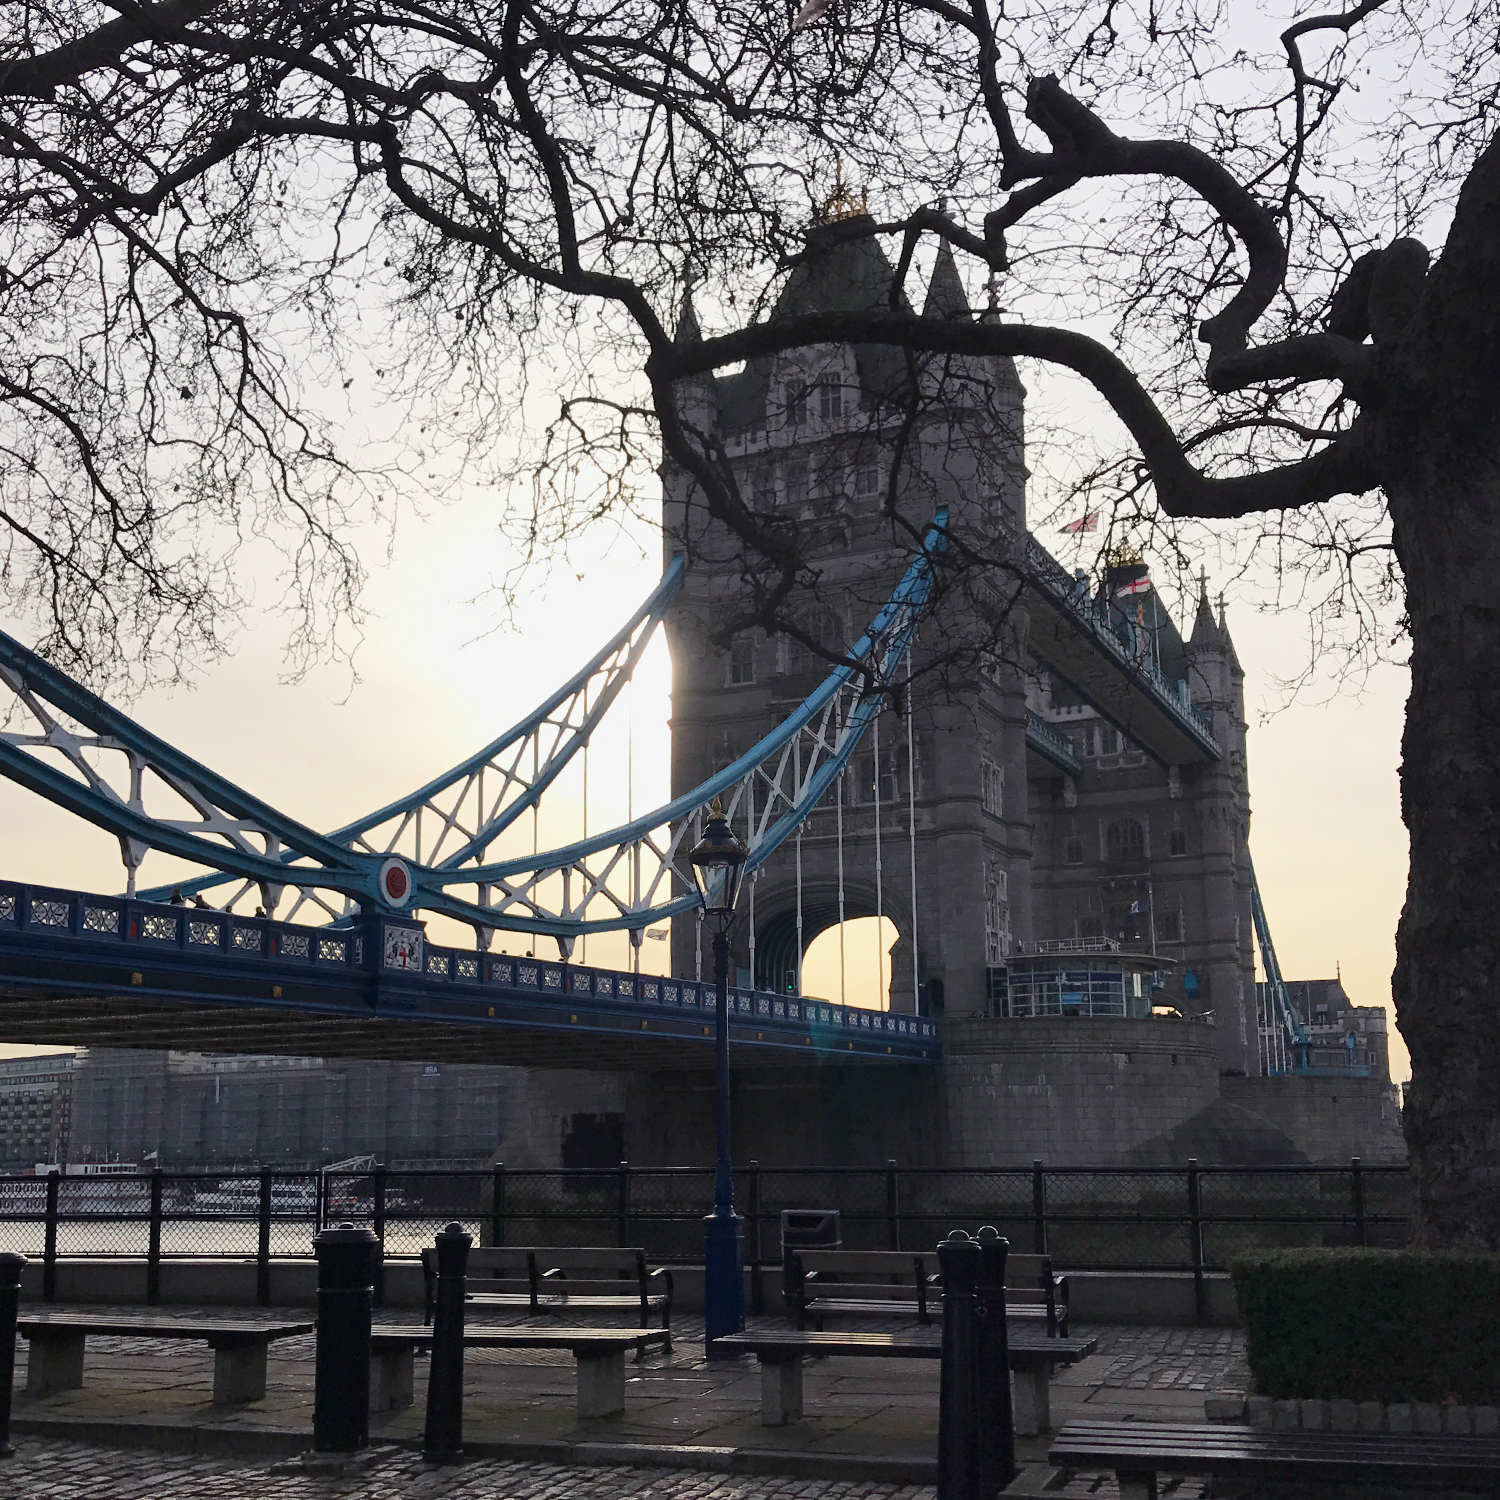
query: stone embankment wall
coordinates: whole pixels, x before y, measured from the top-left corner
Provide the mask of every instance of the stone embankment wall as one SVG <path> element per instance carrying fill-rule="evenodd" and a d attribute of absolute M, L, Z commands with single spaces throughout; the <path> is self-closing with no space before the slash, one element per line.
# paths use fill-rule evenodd
<path fill-rule="evenodd" d="M 1052 1166 L 1118 1163 L 1131 1148 L 1169 1130 L 1213 1101 L 1219 1094 L 1219 1065 L 1213 1026 L 1177 1020 L 1054 1017 L 1025 1020 L 948 1019 L 943 1028 L 945 1088 L 948 1117 L 949 1165 L 980 1167 L 1025 1165 L 1038 1158 Z"/>
<path fill-rule="evenodd" d="M 1396 1087 L 1374 1078 L 1223 1078 L 1224 1098 L 1263 1117 L 1294 1142 L 1311 1162 L 1345 1164 L 1356 1155 L 1367 1165 L 1405 1164 L 1407 1156 Z"/>
<path fill-rule="evenodd" d="M 1373 1079 L 1221 1078 L 1212 1025 L 1168 1019 L 1054 1018 L 1011 1020 L 948 1017 L 943 1026 L 943 1064 L 931 1067 L 822 1064 L 734 1069 L 732 1106 L 735 1159 L 772 1166 L 880 1166 L 890 1158 L 909 1166 L 1016 1167 L 1040 1158 L 1050 1167 L 1201 1163 L 1247 1165 L 1299 1161 L 1345 1164 L 1354 1155 L 1371 1165 L 1405 1162 L 1395 1090 Z M 631 1075 L 535 1070 L 527 1077 L 502 1154 L 512 1166 L 611 1166 L 624 1156 L 638 1166 L 709 1166 L 714 1152 L 713 1081 L 710 1071 Z"/>

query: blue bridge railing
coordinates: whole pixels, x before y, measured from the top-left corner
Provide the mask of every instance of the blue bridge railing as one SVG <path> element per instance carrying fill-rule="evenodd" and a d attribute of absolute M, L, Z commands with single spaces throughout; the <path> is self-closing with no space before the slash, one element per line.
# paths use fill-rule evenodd
<path fill-rule="evenodd" d="M 711 983 L 431 944 L 416 919 L 371 915 L 348 926 L 309 926 L 192 905 L 174 905 L 20 884 L 0 883 L 0 981 L 9 992 L 57 993 L 67 988 L 66 960 L 89 965 L 90 993 L 159 994 L 176 1000 L 379 1018 L 587 1031 L 592 1023 L 657 1033 L 665 1040 L 701 1042 L 708 1058 L 716 996 Z M 938 1030 L 930 1019 L 735 986 L 728 994 L 735 1043 L 901 1060 L 936 1061 Z M 0 1035 L 4 1034 L 5 1001 L 0 999 Z"/>

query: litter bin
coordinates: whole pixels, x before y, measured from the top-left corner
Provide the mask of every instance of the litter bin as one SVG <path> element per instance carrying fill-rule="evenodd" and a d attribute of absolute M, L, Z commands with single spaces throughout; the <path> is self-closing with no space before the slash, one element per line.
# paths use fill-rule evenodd
<path fill-rule="evenodd" d="M 784 1253 L 789 1248 L 837 1249 L 842 1247 L 840 1221 L 840 1212 L 836 1210 L 806 1210 L 786 1209 L 781 1212 L 781 1241 Z"/>
<path fill-rule="evenodd" d="M 818 1209 L 803 1210 L 790 1209 L 781 1211 L 782 1279 L 783 1296 L 789 1309 L 794 1305 L 791 1293 L 793 1285 L 791 1252 L 801 1249 L 839 1249 L 842 1245 L 839 1211 Z"/>

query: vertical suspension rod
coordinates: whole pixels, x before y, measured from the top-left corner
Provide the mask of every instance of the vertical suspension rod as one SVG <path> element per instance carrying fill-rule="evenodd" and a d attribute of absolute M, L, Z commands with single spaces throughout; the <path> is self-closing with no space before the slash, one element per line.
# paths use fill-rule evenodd
<path fill-rule="evenodd" d="M 840 1005 L 847 1005 L 846 980 L 845 899 L 843 817 L 843 799 L 844 773 L 841 769 L 835 782 L 836 800 L 836 829 L 840 973 Z M 842 699 L 839 710 L 839 730 L 836 744 L 842 742 L 843 728 Z"/>
<path fill-rule="evenodd" d="M 911 936 L 914 1013 L 921 1014 L 920 977 L 918 939 L 918 915 L 915 801 L 914 716 L 911 662 L 908 656 L 906 694 L 906 744 L 908 760 L 908 805 L 911 917 Z"/>
<path fill-rule="evenodd" d="M 886 950 L 883 938 L 883 915 L 881 805 L 880 713 L 876 712 L 872 721 L 873 745 L 873 768 L 875 875 L 877 918 L 876 937 L 878 972 L 878 985 L 884 1008 L 889 1009 L 889 994 L 885 974 Z"/>

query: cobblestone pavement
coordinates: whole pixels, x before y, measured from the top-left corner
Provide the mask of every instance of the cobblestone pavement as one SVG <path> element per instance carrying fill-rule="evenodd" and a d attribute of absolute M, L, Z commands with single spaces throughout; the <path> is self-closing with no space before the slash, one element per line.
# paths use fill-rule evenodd
<path fill-rule="evenodd" d="M 334 1477 L 287 1471 L 286 1466 L 148 1451 L 114 1450 L 73 1443 L 22 1439 L 13 1458 L 0 1461 L 0 1490 L 11 1500 L 152 1500 L 191 1494 L 194 1500 L 410 1500 L 441 1496 L 445 1500 L 935 1500 L 932 1487 L 873 1482 L 727 1476 L 694 1471 L 566 1466 L 499 1460 L 477 1460 L 436 1469 L 414 1454 L 392 1451 L 354 1477 Z M 1062 1500 L 1109 1500 L 1119 1494 L 1112 1474 L 1077 1474 L 1060 1488 L 1048 1492 Z M 1206 1491 L 1198 1480 L 1162 1477 L 1161 1500 L 1200 1500 Z"/>
<path fill-rule="evenodd" d="M 1110 1389 L 1206 1391 L 1248 1391 L 1251 1376 L 1246 1361 L 1244 1332 L 1238 1329 L 1101 1326 L 1069 1330 L 1099 1337 L 1091 1383 Z"/>
<path fill-rule="evenodd" d="M 151 1500 L 189 1496 L 194 1500 L 269 1500 L 417 1500 L 441 1496 L 445 1500 L 693 1500 L 933 1500 L 933 1488 L 858 1481 L 818 1481 L 769 1477 L 734 1477 L 700 1472 L 617 1467 L 572 1467 L 499 1460 L 479 1460 L 433 1469 L 414 1454 L 394 1450 L 357 1476 L 340 1478 L 287 1471 L 281 1466 L 149 1451 L 109 1450 L 81 1444 L 22 1439 L 13 1458 L 0 1461 L 0 1491 L 11 1500 Z"/>

